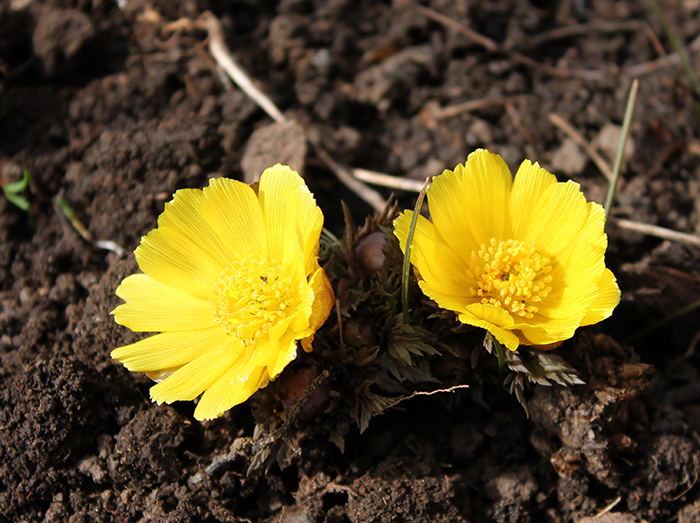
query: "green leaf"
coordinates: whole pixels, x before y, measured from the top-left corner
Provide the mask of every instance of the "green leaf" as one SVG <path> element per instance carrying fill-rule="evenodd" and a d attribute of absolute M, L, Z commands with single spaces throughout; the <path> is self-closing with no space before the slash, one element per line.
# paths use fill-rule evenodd
<path fill-rule="evenodd" d="M 9 201 L 15 205 L 19 208 L 24 211 L 28 211 L 30 204 L 27 199 L 19 195 L 11 193 L 5 192 L 5 195 Z"/>
<path fill-rule="evenodd" d="M 30 172 L 26 169 L 23 174 L 23 178 L 21 181 L 8 183 L 2 186 L 3 191 L 7 199 L 16 206 L 25 211 L 29 209 L 30 205 L 29 201 L 24 197 L 20 195 L 28 186 L 30 182 Z"/>

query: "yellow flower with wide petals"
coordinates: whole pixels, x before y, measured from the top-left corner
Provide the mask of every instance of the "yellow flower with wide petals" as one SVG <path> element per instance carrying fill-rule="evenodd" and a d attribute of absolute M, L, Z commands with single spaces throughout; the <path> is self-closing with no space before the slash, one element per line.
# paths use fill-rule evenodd
<path fill-rule="evenodd" d="M 478 150 L 470 154 L 466 163 L 435 177 L 427 193 L 431 222 L 419 215 L 411 249 L 411 262 L 417 270 L 420 288 L 441 307 L 456 312 L 461 322 L 485 329 L 510 350 L 516 350 L 519 345 L 546 346 L 571 338 L 578 327 L 596 323 L 610 316 L 621 298 L 614 274 L 604 264 L 608 238 L 604 232 L 605 213 L 600 205 L 586 200 L 578 184 L 571 182 L 562 183 L 536 163 L 523 161 L 514 179 L 502 158 L 485 150 Z M 394 222 L 396 235 L 404 253 L 413 212 L 407 210 Z"/>
<path fill-rule="evenodd" d="M 151 399 L 159 403 L 193 399 L 202 394 L 193 416 L 199 420 L 215 418 L 246 399 L 273 379 L 296 357 L 298 340 L 308 352 L 316 330 L 326 321 L 335 300 L 327 275 L 318 262 L 319 239 L 323 224 L 323 215 L 301 177 L 288 167 L 277 164 L 262 174 L 257 190 L 241 182 L 224 178 L 212 179 L 204 190 L 186 189 L 177 191 L 158 220 L 158 227 L 144 237 L 134 253 L 142 273 L 124 279 L 115 293 L 126 302 L 113 311 L 116 322 L 137 332 L 158 332 L 149 338 L 114 350 L 111 355 L 132 371 L 143 371 L 159 383 L 151 388 Z"/>

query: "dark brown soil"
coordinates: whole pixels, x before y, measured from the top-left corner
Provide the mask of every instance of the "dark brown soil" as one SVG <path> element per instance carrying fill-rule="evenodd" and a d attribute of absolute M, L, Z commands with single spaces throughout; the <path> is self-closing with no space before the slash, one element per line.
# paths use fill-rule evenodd
<path fill-rule="evenodd" d="M 138 269 L 131 253 L 178 187 L 203 187 L 211 176 L 244 177 L 243 158 L 252 133 L 271 122 L 240 90 L 223 85 L 200 32 L 163 33 L 163 24 L 184 17 L 194 19 L 209 8 L 222 20 L 228 45 L 236 59 L 267 94 L 339 163 L 419 179 L 463 162 L 470 151 L 484 145 L 515 167 L 526 157 L 580 183 L 589 198 L 602 203 L 607 182 L 592 163 L 547 118 L 553 112 L 568 120 L 592 143 L 609 124 L 620 126 L 634 67 L 660 58 L 652 33 L 670 54 L 672 50 L 648 4 L 618 0 L 565 0 L 423 1 L 444 16 L 544 65 L 523 64 L 507 52 L 488 51 L 455 28 L 430 18 L 405 1 L 300 0 L 157 3 L 71 0 L 0 1 L 0 171 L 2 183 L 19 180 L 25 168 L 32 176 L 27 213 L 0 197 L 0 521 L 209 521 L 340 522 L 693 521 L 700 521 L 700 360 L 697 355 L 699 312 L 690 312 L 631 342 L 626 340 L 643 328 L 696 301 L 700 295 L 699 249 L 611 227 L 608 264 L 618 276 L 624 297 L 613 318 L 596 327 L 582 329 L 557 352 L 577 369 L 588 385 L 568 388 L 537 386 L 527 393 L 530 418 L 506 391 L 481 403 L 464 393 L 416 398 L 373 420 L 364 434 L 351 425 L 343 453 L 321 433 L 300 438 L 300 455 L 246 476 L 249 460 L 243 455 L 210 468 L 239 438 L 252 436 L 254 421 L 247 403 L 212 422 L 195 422 L 191 403 L 157 406 L 148 401 L 149 380 L 108 358 L 111 349 L 137 339 L 108 314 L 120 302 L 113 292 L 122 278 Z M 636 149 L 624 177 L 613 215 L 689 233 L 700 233 L 700 126 L 689 81 L 678 65 L 643 70 L 632 136 Z M 341 197 L 359 224 L 372 210 L 335 178 L 326 163 L 309 150 L 303 172 L 334 234 L 342 234 Z M 689 45 L 700 36 L 700 2 L 668 0 L 661 5 L 682 43 Z M 64 198 L 96 239 L 113 241 L 127 249 L 123 255 L 98 248 L 82 238 L 55 205 L 57 196 Z M 508 110 L 502 103 L 437 121 L 430 110 L 475 99 L 518 96 Z M 589 23 L 580 33 L 543 39 L 549 30 Z M 400 193 L 400 204 L 413 206 L 414 194 Z M 601 150 L 614 150 L 617 142 L 604 137 Z M 691 61 L 700 70 L 700 55 L 691 50 Z M 613 503 L 612 511 L 591 519 Z M 579 78 L 588 69 L 595 78 Z"/>

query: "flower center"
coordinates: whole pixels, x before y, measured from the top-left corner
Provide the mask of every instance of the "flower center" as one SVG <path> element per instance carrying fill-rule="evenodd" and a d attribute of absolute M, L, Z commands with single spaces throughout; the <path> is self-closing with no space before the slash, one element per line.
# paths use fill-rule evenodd
<path fill-rule="evenodd" d="M 478 252 L 472 250 L 470 266 L 465 275 L 476 281 L 476 285 L 470 288 L 471 295 L 481 297 L 481 303 L 493 305 L 507 310 L 521 317 L 532 318 L 538 311 L 537 303 L 547 296 L 552 289 L 548 284 L 552 281 L 550 260 L 539 255 L 533 247 L 521 241 L 511 240 L 497 242 L 495 239 L 491 239 L 490 246 L 482 245 Z"/>
<path fill-rule="evenodd" d="M 234 335 L 245 342 L 251 342 L 285 316 L 290 308 L 289 297 L 291 286 L 291 279 L 283 275 L 281 265 L 276 260 L 271 263 L 249 257 L 241 261 L 233 262 L 213 285 L 213 297 L 210 301 L 215 317 L 215 323 L 224 327 L 229 335 Z"/>

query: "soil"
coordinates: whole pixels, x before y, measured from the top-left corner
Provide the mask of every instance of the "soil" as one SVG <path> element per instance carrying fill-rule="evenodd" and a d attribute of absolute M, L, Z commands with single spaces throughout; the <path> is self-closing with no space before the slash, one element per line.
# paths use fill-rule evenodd
<path fill-rule="evenodd" d="M 243 179 L 264 160 L 297 162 L 336 236 L 343 234 L 342 198 L 359 224 L 374 210 L 340 182 L 312 147 L 305 155 L 281 138 L 251 138 L 256 131 L 270 133 L 268 116 L 245 95 L 221 79 L 201 31 L 164 32 L 166 23 L 212 10 L 222 21 L 226 42 L 236 60 L 284 112 L 336 162 L 418 180 L 459 164 L 477 146 L 500 153 L 513 169 L 526 157 L 581 185 L 588 198 L 603 203 L 607 182 L 595 165 L 547 116 L 552 112 L 567 120 L 612 163 L 631 80 L 641 79 L 632 132 L 633 151 L 618 192 L 613 216 L 700 234 L 700 126 L 691 84 L 679 65 L 654 63 L 672 48 L 648 4 L 618 0 L 497 0 L 491 1 L 427 0 L 422 4 L 447 17 L 440 20 L 404 0 L 168 1 L 2 0 L 0 8 L 0 172 L 3 185 L 31 172 L 26 213 L 0 195 L 0 521 L 71 521 L 343 522 L 700 521 L 700 373 L 698 310 L 668 317 L 698 300 L 700 284 L 699 248 L 610 226 L 607 261 L 623 288 L 622 301 L 611 320 L 579 331 L 558 350 L 587 384 L 570 387 L 536 385 L 525 392 L 529 418 L 515 396 L 502 391 L 485 403 L 464 392 L 415 398 L 373 419 L 364 433 L 353 423 L 346 433 L 344 453 L 324 434 L 310 431 L 290 458 L 247 474 L 251 456 L 229 450 L 252 434 L 255 421 L 247 403 L 210 422 L 195 422 L 192 402 L 158 406 L 148 400 L 149 378 L 128 372 L 108 355 L 112 349 L 139 339 L 108 314 L 121 302 L 113 293 L 122 278 L 138 270 L 132 253 L 177 188 L 204 186 L 212 176 Z M 700 36 L 700 1 L 667 0 L 660 4 L 681 44 L 690 46 L 691 63 L 700 70 L 693 42 Z M 505 97 L 510 100 L 440 119 L 436 111 L 465 101 Z M 61 197 L 90 232 L 92 241 L 84 240 L 57 205 Z M 455 26 L 469 27 L 495 42 L 490 51 Z M 126 249 L 124 253 L 98 248 L 94 240 L 108 240 Z M 401 207 L 414 206 L 415 194 L 399 192 Z M 633 337 L 662 318 L 670 320 L 649 333 Z M 582 26 L 581 31 L 558 35 L 549 31 Z M 535 61 L 526 64 L 512 50 Z"/>

